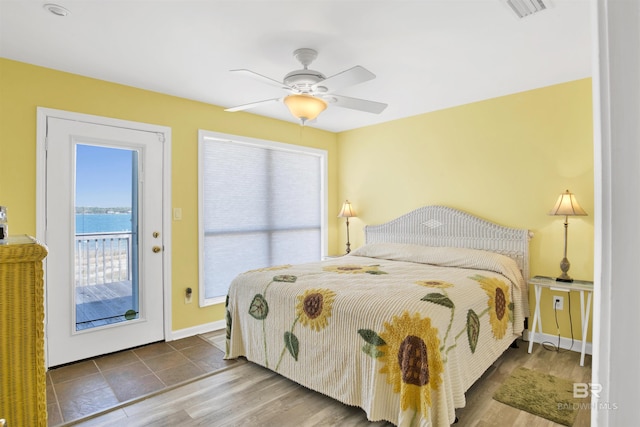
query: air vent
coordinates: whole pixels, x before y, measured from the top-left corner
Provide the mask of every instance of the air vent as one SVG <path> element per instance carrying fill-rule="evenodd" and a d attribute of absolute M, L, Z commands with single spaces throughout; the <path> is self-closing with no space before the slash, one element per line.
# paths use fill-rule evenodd
<path fill-rule="evenodd" d="M 506 2 L 518 17 L 521 18 L 528 16 L 546 9 L 548 8 L 542 0 L 506 0 Z"/>

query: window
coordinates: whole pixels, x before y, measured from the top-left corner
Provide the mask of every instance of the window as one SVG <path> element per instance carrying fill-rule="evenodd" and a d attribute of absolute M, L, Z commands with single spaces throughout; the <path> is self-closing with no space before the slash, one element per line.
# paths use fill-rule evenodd
<path fill-rule="evenodd" d="M 202 306 L 223 302 L 234 277 L 247 270 L 279 265 L 318 261 L 326 251 L 326 151 L 281 143 L 200 131 L 199 144 L 200 300 Z"/>

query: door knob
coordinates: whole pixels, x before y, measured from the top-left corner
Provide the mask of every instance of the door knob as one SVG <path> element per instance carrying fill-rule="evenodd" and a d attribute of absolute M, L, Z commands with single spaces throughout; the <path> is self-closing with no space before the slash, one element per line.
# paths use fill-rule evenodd
<path fill-rule="evenodd" d="M 158 253 L 161 252 L 162 248 L 159 246 L 153 246 L 152 250 L 154 253 Z"/>

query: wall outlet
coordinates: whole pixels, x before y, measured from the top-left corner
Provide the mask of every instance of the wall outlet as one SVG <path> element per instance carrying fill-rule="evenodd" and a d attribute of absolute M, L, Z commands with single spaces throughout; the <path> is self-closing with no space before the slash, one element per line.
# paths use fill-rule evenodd
<path fill-rule="evenodd" d="M 564 298 L 561 296 L 553 296 L 553 308 L 557 310 L 563 310 L 563 302 Z"/>

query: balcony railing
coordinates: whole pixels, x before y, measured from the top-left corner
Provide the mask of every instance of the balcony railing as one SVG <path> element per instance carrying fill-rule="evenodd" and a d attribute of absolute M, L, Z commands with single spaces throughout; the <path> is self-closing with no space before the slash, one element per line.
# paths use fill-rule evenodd
<path fill-rule="evenodd" d="M 132 250 L 132 233 L 112 232 L 96 233 L 75 234 L 75 287 L 110 283 L 131 280 Z"/>

